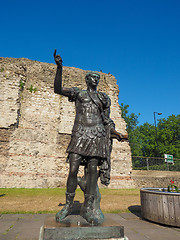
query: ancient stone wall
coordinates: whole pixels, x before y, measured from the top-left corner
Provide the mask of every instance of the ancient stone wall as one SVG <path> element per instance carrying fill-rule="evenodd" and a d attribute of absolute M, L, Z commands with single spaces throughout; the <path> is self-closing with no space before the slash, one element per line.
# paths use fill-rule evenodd
<path fill-rule="evenodd" d="M 64 187 L 66 182 L 68 171 L 68 164 L 65 163 L 66 156 L 66 149 L 69 142 L 75 114 L 74 103 L 68 102 L 67 98 L 54 94 L 53 88 L 53 84 L 56 68 L 54 64 L 43 63 L 26 59 L 0 58 L 0 134 L 0 187 L 23 187 L 27 188 L 60 187 Z M 111 181 L 110 188 L 134 187 L 134 183 L 130 176 L 131 168 L 131 154 L 128 142 L 119 142 L 114 140 L 112 155 L 112 162 Z M 111 111 L 111 117 L 114 121 L 116 125 L 116 129 L 122 133 L 126 133 L 126 125 L 124 119 L 121 118 L 121 113 L 118 101 L 118 95 L 119 91 L 114 76 L 100 72 L 101 78 L 98 90 L 105 92 L 110 96 L 112 102 Z M 63 67 L 63 82 L 64 86 L 69 87 L 75 86 L 85 89 L 85 77 L 86 71 L 72 67 Z"/>
<path fill-rule="evenodd" d="M 179 188 L 180 176 L 180 172 L 170 171 L 162 171 L 148 170 L 150 171 L 144 170 L 133 170 L 131 176 L 132 179 L 136 188 L 146 188 L 150 187 L 161 188 L 167 188 L 170 183 L 172 182 L 170 182 L 172 179 Z"/>

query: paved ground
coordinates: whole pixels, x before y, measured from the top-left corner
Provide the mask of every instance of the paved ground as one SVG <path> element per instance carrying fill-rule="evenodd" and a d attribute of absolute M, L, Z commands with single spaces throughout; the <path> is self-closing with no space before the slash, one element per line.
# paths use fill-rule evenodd
<path fill-rule="evenodd" d="M 180 240 L 180 228 L 176 228 L 164 226 L 147 221 L 141 219 L 138 214 L 130 213 L 123 213 L 119 214 L 108 214 L 109 217 L 123 225 L 125 230 L 125 234 L 128 238 L 130 240 Z M 0 240 L 38 240 L 39 236 L 40 228 L 43 225 L 45 217 L 53 215 L 43 214 L 9 214 L 5 215 L 0 215 Z"/>

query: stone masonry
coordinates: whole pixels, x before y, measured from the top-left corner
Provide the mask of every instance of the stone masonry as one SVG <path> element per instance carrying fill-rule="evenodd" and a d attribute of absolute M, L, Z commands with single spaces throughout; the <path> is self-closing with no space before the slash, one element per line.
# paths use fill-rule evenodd
<path fill-rule="evenodd" d="M 43 63 L 22 58 L 21 59 L 7 58 L 0 58 L 0 135 L 0 187 L 35 188 L 58 187 L 65 187 L 68 171 L 68 166 L 65 162 L 67 156 L 66 149 L 69 142 L 75 114 L 74 103 L 68 102 L 67 98 L 54 94 L 53 85 L 56 69 L 55 64 Z M 134 186 L 131 176 L 131 153 L 129 144 L 126 142 L 119 142 L 114 140 L 111 158 L 112 164 L 110 188 L 130 188 Z M 120 107 L 118 103 L 118 95 L 119 91 L 114 76 L 100 72 L 101 78 L 98 90 L 107 93 L 111 99 L 111 117 L 115 122 L 117 131 L 126 134 L 126 125 L 124 119 L 122 119 Z M 86 71 L 72 67 L 63 67 L 63 85 L 69 87 L 76 86 L 83 89 L 86 89 L 85 79 Z M 83 169 L 81 167 L 80 175 Z"/>

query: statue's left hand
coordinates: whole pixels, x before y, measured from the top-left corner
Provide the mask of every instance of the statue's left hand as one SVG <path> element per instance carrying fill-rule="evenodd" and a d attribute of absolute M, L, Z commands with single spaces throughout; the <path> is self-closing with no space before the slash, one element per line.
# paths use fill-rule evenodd
<path fill-rule="evenodd" d="M 118 139 L 117 140 L 119 141 L 128 140 L 128 135 L 126 134 L 124 135 L 120 133 L 118 133 Z"/>
<path fill-rule="evenodd" d="M 118 141 L 127 140 L 128 140 L 128 135 L 126 134 L 122 134 L 118 132 L 114 129 L 111 129 L 111 138 L 114 138 L 118 140 Z"/>

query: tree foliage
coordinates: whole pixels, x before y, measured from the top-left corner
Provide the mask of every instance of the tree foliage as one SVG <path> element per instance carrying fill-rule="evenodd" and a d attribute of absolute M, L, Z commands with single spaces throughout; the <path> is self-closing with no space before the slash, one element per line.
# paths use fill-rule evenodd
<path fill-rule="evenodd" d="M 174 158 L 180 158 L 180 115 L 174 115 L 169 116 L 166 120 L 165 118 L 158 120 L 157 128 L 152 124 L 146 123 L 138 126 L 138 118 L 140 114 L 137 115 L 133 113 L 129 114 L 128 111 L 129 105 L 121 104 L 122 117 L 124 118 L 127 124 L 127 128 L 131 150 L 133 156 L 157 157 L 164 157 L 164 154 L 169 154 L 174 156 Z M 156 128 L 157 130 L 157 139 L 156 136 Z"/>
<path fill-rule="evenodd" d="M 131 132 L 131 131 L 135 130 L 136 127 L 139 122 L 138 123 L 138 118 L 140 114 L 140 112 L 137 116 L 135 113 L 131 113 L 129 116 L 128 111 L 129 105 L 124 105 L 122 102 L 121 105 L 122 116 L 125 120 L 127 124 L 127 131 Z"/>
<path fill-rule="evenodd" d="M 159 120 L 158 127 L 158 139 L 159 151 L 162 156 L 165 153 L 173 155 L 176 158 L 180 158 L 180 115 L 174 116 L 176 115 L 171 115 L 166 119 L 164 118 Z"/>
<path fill-rule="evenodd" d="M 138 136 L 139 134 L 137 130 L 137 126 L 139 122 L 138 123 L 138 118 L 140 114 L 137 115 L 134 113 L 129 114 L 128 111 L 129 105 L 124 105 L 122 102 L 120 106 L 121 108 L 122 116 L 125 120 L 127 125 L 126 128 L 128 133 L 130 146 L 131 148 L 132 154 L 135 156 L 141 155 L 140 145 L 139 145 L 137 140 L 139 136 Z"/>

